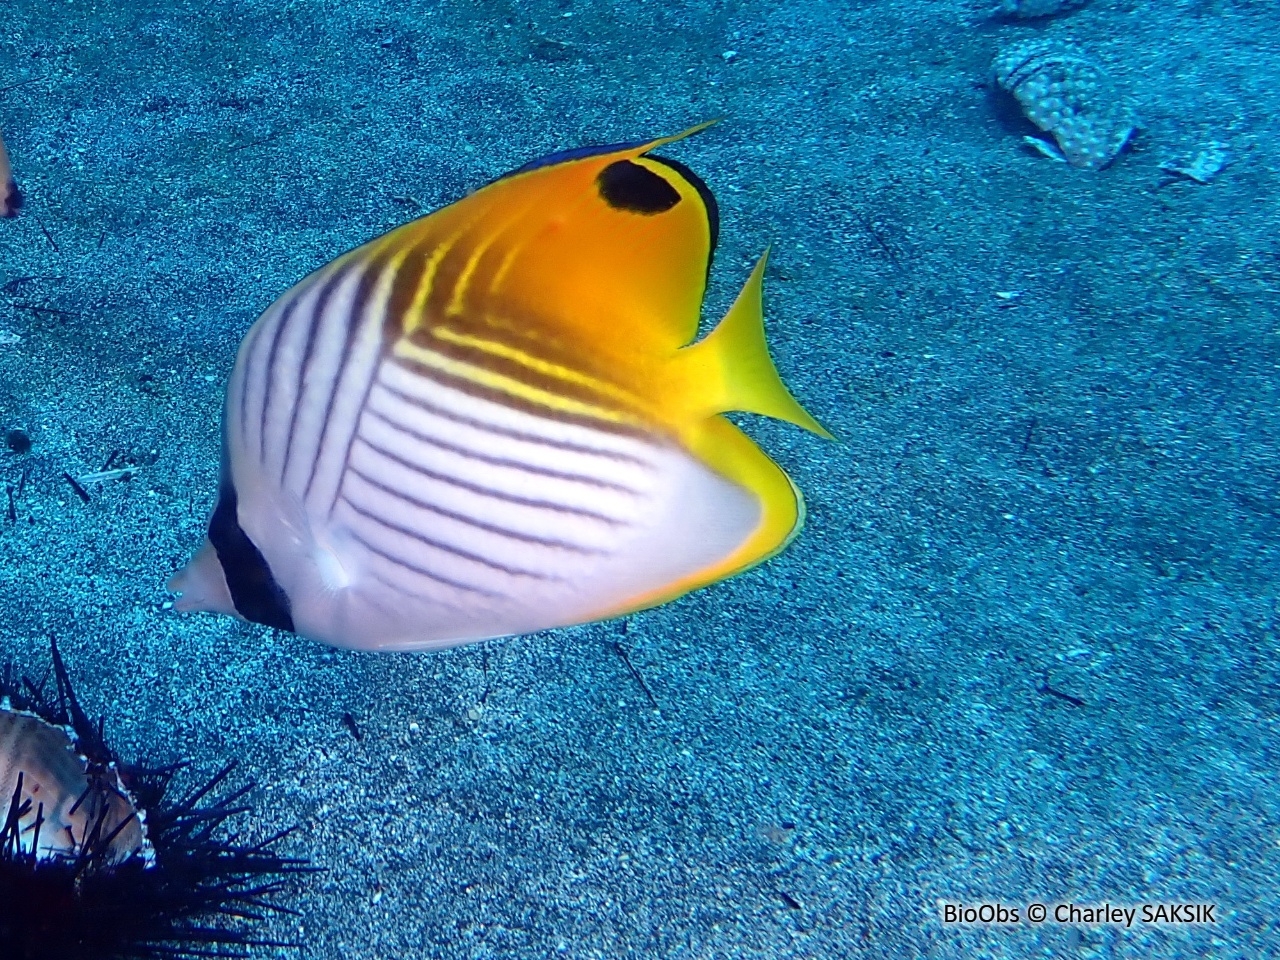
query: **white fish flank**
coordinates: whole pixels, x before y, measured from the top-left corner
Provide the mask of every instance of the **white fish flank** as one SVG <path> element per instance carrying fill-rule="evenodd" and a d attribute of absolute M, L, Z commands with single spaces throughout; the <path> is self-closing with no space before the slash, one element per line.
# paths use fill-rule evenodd
<path fill-rule="evenodd" d="M 426 622 L 425 636 L 498 635 L 574 621 L 724 554 L 754 523 L 754 504 L 626 410 L 618 389 L 573 371 L 526 341 L 510 345 L 469 335 L 437 338 L 425 323 L 408 336 L 401 330 L 406 303 L 422 303 L 441 255 L 412 250 L 343 258 L 304 281 L 270 307 L 244 340 L 227 394 L 227 440 L 241 523 L 291 600 L 300 631 L 315 636 L 385 630 L 389 645 L 404 646 L 412 618 Z M 698 503 L 724 501 L 728 505 L 701 530 Z M 680 515 L 692 498 L 692 521 Z"/>

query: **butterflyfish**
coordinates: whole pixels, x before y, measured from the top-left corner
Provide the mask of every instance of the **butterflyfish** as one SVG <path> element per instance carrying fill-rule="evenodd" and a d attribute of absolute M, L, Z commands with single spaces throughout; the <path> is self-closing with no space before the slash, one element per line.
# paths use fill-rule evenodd
<path fill-rule="evenodd" d="M 0 217 L 15 217 L 22 204 L 22 196 L 13 177 L 9 156 L 2 135 L 0 135 Z"/>
<path fill-rule="evenodd" d="M 761 256 L 722 323 L 694 344 L 718 226 L 716 200 L 692 170 L 650 152 L 703 128 L 645 142 L 566 151 L 528 164 L 454 203 L 359 247 L 304 278 L 262 313 L 240 346 L 226 394 L 221 481 L 204 546 L 170 584 L 180 610 L 223 612 L 343 647 L 390 650 L 433 648 L 615 617 L 657 605 L 745 570 L 782 550 L 804 522 L 803 498 L 789 476 L 721 413 L 743 411 L 773 416 L 830 437 L 784 387 L 764 343 Z"/>

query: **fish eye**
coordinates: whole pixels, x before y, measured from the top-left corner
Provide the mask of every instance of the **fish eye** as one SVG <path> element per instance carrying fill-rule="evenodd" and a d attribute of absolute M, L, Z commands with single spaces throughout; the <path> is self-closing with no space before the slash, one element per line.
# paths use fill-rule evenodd
<path fill-rule="evenodd" d="M 678 204 L 681 198 L 679 193 L 667 180 L 645 167 L 630 160 L 620 160 L 609 165 L 598 175 L 597 184 L 601 197 L 614 209 L 646 215 L 650 215 L 665 212 Z"/>

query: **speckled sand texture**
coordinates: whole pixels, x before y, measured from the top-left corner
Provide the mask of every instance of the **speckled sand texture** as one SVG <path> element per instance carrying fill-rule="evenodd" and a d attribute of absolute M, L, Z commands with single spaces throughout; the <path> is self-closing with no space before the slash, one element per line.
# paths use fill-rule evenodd
<path fill-rule="evenodd" d="M 42 672 L 55 633 L 88 708 L 110 712 L 112 741 L 133 758 L 192 758 L 204 774 L 234 757 L 254 780 L 260 835 L 301 821 L 290 850 L 321 865 L 271 933 L 304 938 L 306 960 L 525 958 L 1264 958 L 1280 956 L 1277 616 L 1277 515 L 1280 89 L 1273 7 L 1234 0 L 1133 4 L 1104 0 L 1047 21 L 991 21 L 966 2 L 635 3 L 322 0 L 9 0 L 0 23 L 0 122 L 28 208 L 0 226 L 0 429 L 30 432 L 28 454 L 0 453 L 0 480 L 14 491 L 14 520 L 0 489 L 0 655 Z M 240 335 L 279 292 L 337 254 L 552 149 L 662 135 L 714 116 L 723 123 L 674 149 L 720 196 L 724 227 L 705 316 L 718 319 L 764 246 L 774 245 L 766 286 L 770 343 L 793 392 L 842 438 L 838 445 L 757 417 L 742 421 L 806 491 L 810 524 L 788 552 L 744 577 L 628 620 L 425 655 L 358 656 L 222 619 L 174 615 L 162 583 L 197 548 L 217 477 L 219 401 Z M 1077 170 L 1026 149 L 1027 122 L 994 99 L 988 69 L 998 49 L 1033 36 L 1081 42 L 1136 103 L 1146 128 L 1110 169 Z M 1222 920 L 1215 928 L 943 928 L 937 902 L 1214 900 Z M 1217 142 L 1236 159 L 1207 186 L 1163 171 Z M 138 467 L 134 478 L 91 484 L 84 504 L 66 480 L 110 465 Z"/>

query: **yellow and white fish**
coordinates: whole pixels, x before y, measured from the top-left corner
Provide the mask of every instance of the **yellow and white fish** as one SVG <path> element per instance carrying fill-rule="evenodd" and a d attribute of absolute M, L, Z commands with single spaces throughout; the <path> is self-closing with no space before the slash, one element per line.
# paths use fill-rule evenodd
<path fill-rule="evenodd" d="M 613 617 L 656 605 L 740 572 L 782 550 L 803 523 L 803 500 L 786 473 L 720 413 L 744 410 L 788 420 L 824 437 L 830 436 L 787 392 L 769 357 L 762 330 L 762 256 L 726 317 L 710 335 L 693 345 L 718 225 L 715 199 L 691 170 L 649 152 L 703 128 L 643 143 L 567 151 L 527 165 L 461 200 L 353 250 L 307 277 L 267 309 L 241 344 L 226 396 L 222 482 L 204 548 L 171 582 L 179 609 L 228 613 L 339 646 L 388 650 L 434 648 Z"/>

